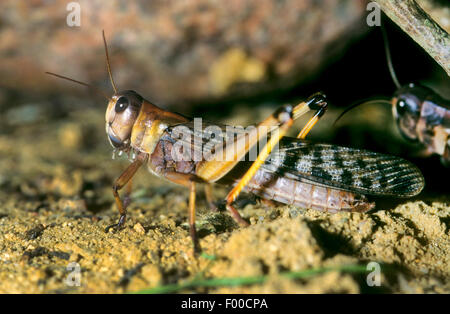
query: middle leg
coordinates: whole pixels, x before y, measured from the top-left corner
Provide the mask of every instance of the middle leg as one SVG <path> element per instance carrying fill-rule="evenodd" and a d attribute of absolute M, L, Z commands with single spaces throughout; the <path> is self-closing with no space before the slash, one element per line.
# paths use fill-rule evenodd
<path fill-rule="evenodd" d="M 207 201 L 208 205 L 213 212 L 218 211 L 218 209 L 216 205 L 214 203 L 214 199 L 212 191 L 213 188 L 211 184 L 205 184 L 204 189 L 205 196 Z"/>
<path fill-rule="evenodd" d="M 198 240 L 197 235 L 195 223 L 196 207 L 196 183 L 206 183 L 196 176 L 191 174 L 180 173 L 171 171 L 167 171 L 162 174 L 168 180 L 181 185 L 185 186 L 189 188 L 189 202 L 188 206 L 189 212 L 188 218 L 189 226 L 189 230 L 190 236 L 192 240 L 194 248 L 194 253 L 197 253 L 201 251 L 201 247 Z"/>

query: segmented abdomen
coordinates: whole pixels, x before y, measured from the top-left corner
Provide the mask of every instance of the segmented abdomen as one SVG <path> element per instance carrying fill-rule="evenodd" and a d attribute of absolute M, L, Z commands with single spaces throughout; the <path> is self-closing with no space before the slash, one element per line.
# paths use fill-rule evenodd
<path fill-rule="evenodd" d="M 356 194 L 349 192 L 316 185 L 284 177 L 277 176 L 260 168 L 243 191 L 257 195 L 265 199 L 278 201 L 282 203 L 301 207 L 308 208 L 335 213 L 339 211 L 353 211 L 364 212 L 374 207 L 373 203 L 368 202 L 365 196 Z"/>

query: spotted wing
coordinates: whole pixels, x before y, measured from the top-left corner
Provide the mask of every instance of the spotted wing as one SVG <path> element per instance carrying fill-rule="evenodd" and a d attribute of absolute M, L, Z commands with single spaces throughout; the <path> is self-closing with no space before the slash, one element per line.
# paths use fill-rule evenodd
<path fill-rule="evenodd" d="M 268 171 L 297 180 L 354 192 L 361 194 L 403 197 L 410 197 L 418 194 L 424 188 L 424 179 L 418 168 L 411 163 L 398 157 L 376 153 L 365 150 L 349 148 L 325 144 L 314 144 L 292 138 L 284 138 L 279 145 L 279 149 L 275 150 L 261 167 Z"/>
<path fill-rule="evenodd" d="M 188 144 L 196 155 L 209 153 L 220 148 L 225 150 L 226 146 L 230 143 L 235 141 L 239 136 L 245 136 L 248 130 L 241 127 L 219 124 L 215 122 L 211 122 L 200 119 L 198 121 L 194 119 L 189 121 L 169 126 L 166 131 L 173 140 Z"/>

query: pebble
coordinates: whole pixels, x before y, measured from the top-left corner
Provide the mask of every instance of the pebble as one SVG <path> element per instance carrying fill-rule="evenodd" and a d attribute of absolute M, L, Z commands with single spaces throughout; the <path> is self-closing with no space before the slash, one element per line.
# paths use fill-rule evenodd
<path fill-rule="evenodd" d="M 139 223 L 136 223 L 133 228 L 138 234 L 145 234 L 145 230 L 143 226 Z"/>

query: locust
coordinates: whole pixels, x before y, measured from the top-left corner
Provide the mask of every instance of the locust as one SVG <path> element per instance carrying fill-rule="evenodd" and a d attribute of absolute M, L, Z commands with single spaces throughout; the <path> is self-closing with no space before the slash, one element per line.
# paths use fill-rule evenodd
<path fill-rule="evenodd" d="M 367 101 L 362 101 L 350 106 L 336 119 L 335 123 L 345 114 L 350 110 L 360 105 L 372 103 L 377 104 L 386 104 L 391 105 L 393 116 L 400 134 L 408 141 L 414 143 L 420 143 L 425 150 L 425 155 L 430 155 L 435 154 L 440 156 L 443 165 L 450 167 L 450 100 L 446 99 L 430 88 L 418 83 L 410 83 L 402 85 L 399 81 L 395 72 L 386 32 L 385 28 L 381 27 L 382 31 L 386 57 L 389 70 L 392 80 L 396 86 L 396 90 L 392 96 L 386 99 L 383 97 L 375 97 Z"/>
<path fill-rule="evenodd" d="M 250 224 L 241 216 L 233 203 L 242 192 L 254 194 L 264 199 L 305 208 L 330 212 L 347 211 L 364 212 L 374 208 L 374 203 L 368 200 L 367 195 L 406 197 L 416 196 L 424 188 L 424 178 L 416 166 L 401 158 L 359 149 L 309 142 L 304 139 L 326 111 L 328 104 L 324 93 L 316 93 L 295 106 L 288 105 L 282 106 L 265 119 L 251 128 L 242 129 L 210 122 L 203 122 L 200 128 L 196 126 L 196 120 L 158 107 L 133 90 L 118 91 L 111 70 L 106 40 L 103 32 L 107 69 L 114 93 L 108 100 L 105 118 L 106 133 L 114 151 L 131 154 L 131 163 L 117 179 L 113 185 L 113 193 L 119 213 L 118 223 L 105 228 L 119 230 L 126 222 L 128 201 L 121 200 L 119 191 L 131 182 L 138 169 L 144 166 L 154 175 L 189 188 L 189 230 L 195 251 L 201 250 L 197 237 L 195 224 L 197 187 L 203 185 L 208 203 L 212 203 L 212 184 L 231 186 L 231 190 L 225 198 L 225 207 L 237 224 L 244 227 Z M 295 138 L 286 136 L 294 121 L 309 112 L 315 112 Z M 47 73 L 91 87 L 91 85 L 49 72 Z"/>

